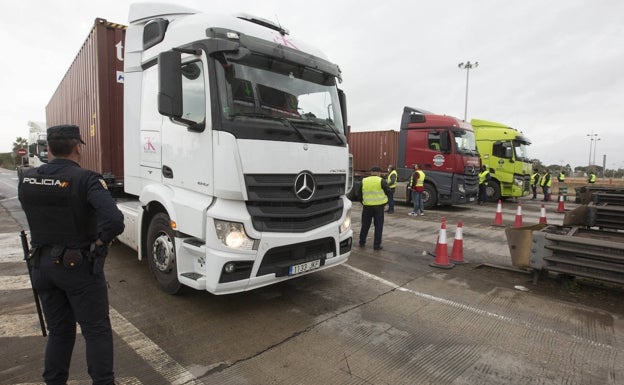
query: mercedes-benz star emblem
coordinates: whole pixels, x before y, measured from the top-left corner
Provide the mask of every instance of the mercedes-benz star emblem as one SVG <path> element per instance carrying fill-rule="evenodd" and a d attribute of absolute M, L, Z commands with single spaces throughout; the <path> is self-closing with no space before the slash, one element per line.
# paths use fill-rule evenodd
<path fill-rule="evenodd" d="M 294 192 L 298 199 L 302 201 L 307 201 L 311 199 L 314 194 L 316 187 L 316 183 L 311 173 L 305 171 L 296 176 L 294 187 Z"/>

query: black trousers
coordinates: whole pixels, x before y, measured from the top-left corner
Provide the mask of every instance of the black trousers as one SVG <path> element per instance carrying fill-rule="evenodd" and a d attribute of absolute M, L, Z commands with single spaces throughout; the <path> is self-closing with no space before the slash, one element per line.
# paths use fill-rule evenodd
<path fill-rule="evenodd" d="M 486 203 L 488 199 L 487 198 L 487 186 L 484 184 L 479 184 L 478 193 L 478 203 Z"/>
<path fill-rule="evenodd" d="M 359 242 L 363 246 L 365 242 L 372 222 L 374 225 L 374 248 L 377 248 L 381 246 L 384 221 L 384 205 L 379 205 L 377 206 L 363 206 Z"/>
<path fill-rule="evenodd" d="M 45 366 L 43 376 L 46 384 L 66 384 L 69 374 L 69 368 L 76 337 L 76 322 L 80 325 L 86 344 L 86 353 L 88 372 L 94 385 L 114 384 L 113 359 L 113 345 L 112 330 L 109 317 L 109 306 L 106 281 L 103 273 L 90 274 L 90 263 L 84 258 L 79 267 L 72 269 L 65 268 L 62 263 L 55 263 L 50 256 L 43 254 L 40 258 L 39 267 L 32 269 L 33 286 L 38 290 L 49 333 L 45 354 Z"/>
<path fill-rule="evenodd" d="M 393 198 L 395 190 L 396 189 L 392 188 L 391 187 L 390 192 L 388 195 L 388 212 L 390 213 L 394 212 L 394 200 Z"/>

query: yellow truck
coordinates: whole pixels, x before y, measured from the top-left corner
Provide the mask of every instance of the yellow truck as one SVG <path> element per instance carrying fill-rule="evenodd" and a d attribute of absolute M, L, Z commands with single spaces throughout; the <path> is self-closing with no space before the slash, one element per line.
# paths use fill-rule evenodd
<path fill-rule="evenodd" d="M 471 124 L 474 129 L 477 148 L 482 164 L 489 168 L 491 177 L 487 189 L 488 200 L 495 202 L 501 199 L 521 197 L 529 194 L 530 188 L 530 177 L 532 170 L 532 165 L 528 153 L 528 147 L 532 142 L 519 131 L 504 124 L 495 122 L 477 119 L 472 119 Z"/>

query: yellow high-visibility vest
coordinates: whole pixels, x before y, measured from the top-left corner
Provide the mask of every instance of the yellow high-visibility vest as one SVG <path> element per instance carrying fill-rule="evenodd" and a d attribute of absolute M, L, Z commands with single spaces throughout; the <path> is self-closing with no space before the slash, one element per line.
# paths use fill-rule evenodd
<path fill-rule="evenodd" d="M 421 170 L 417 170 L 416 173 L 418 173 L 419 176 L 416 182 L 416 187 L 420 187 L 424 185 L 425 175 L 425 173 Z M 410 178 L 410 184 L 409 182 L 410 187 L 413 186 L 414 173 Z"/>
<path fill-rule="evenodd" d="M 486 179 L 488 174 L 489 174 L 489 170 L 486 169 L 480 173 L 479 174 L 479 184 L 485 184 L 487 187 L 487 183 Z"/>
<path fill-rule="evenodd" d="M 389 174 L 387 179 L 388 187 L 392 189 L 395 188 L 396 188 L 398 177 L 398 173 L 396 170 L 392 170 Z M 394 174 L 394 182 L 392 182 L 392 178 L 391 178 Z"/>
<path fill-rule="evenodd" d="M 552 179 L 549 173 L 543 175 L 540 182 L 540 186 L 544 187 L 550 187 L 552 184 Z"/>
<path fill-rule="evenodd" d="M 540 174 L 536 172 L 537 173 L 532 174 L 531 177 L 531 182 L 530 180 L 531 185 L 537 185 L 540 179 Z"/>
<path fill-rule="evenodd" d="M 378 176 L 370 176 L 362 179 L 362 204 L 365 206 L 376 206 L 383 205 L 389 201 L 382 187 L 382 178 Z"/>

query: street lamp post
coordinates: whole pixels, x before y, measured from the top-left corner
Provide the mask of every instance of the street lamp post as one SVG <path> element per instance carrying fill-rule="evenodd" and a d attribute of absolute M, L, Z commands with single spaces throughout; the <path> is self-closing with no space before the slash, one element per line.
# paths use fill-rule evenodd
<path fill-rule="evenodd" d="M 478 66 L 478 62 L 470 63 L 472 62 L 468 61 L 466 63 L 462 62 L 458 64 L 458 68 L 462 69 L 466 69 L 466 83 L 465 102 L 464 121 L 466 121 L 467 117 L 467 111 L 468 93 L 469 77 L 469 73 L 470 69 L 479 67 Z"/>
<path fill-rule="evenodd" d="M 595 167 L 596 164 L 596 149 L 597 141 L 601 140 L 601 138 L 595 138 L 594 141 L 594 148 L 592 162 Z"/>

